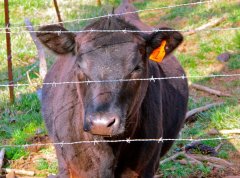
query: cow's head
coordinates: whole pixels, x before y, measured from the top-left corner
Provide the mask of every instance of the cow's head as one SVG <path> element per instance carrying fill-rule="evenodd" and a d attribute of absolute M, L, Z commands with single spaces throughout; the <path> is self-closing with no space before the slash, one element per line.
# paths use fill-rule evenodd
<path fill-rule="evenodd" d="M 79 98 L 83 104 L 84 112 L 85 113 L 83 126 L 84 130 L 93 134 L 107 136 L 112 136 L 122 134 L 131 124 L 136 125 L 137 120 L 132 120 L 136 114 L 140 107 L 148 87 L 148 81 L 131 79 L 143 79 L 149 77 L 148 71 L 149 65 L 149 55 L 162 44 L 163 41 L 166 41 L 165 51 L 167 55 L 173 51 L 183 40 L 181 33 L 171 31 L 155 32 L 150 34 L 115 32 L 87 32 L 76 34 L 70 33 L 66 33 L 67 30 L 60 26 L 54 25 L 50 25 L 39 28 L 43 32 L 36 34 L 43 44 L 51 50 L 60 55 L 71 53 L 73 57 L 68 60 L 75 60 L 75 72 L 77 81 L 89 81 L 89 83 L 77 84 Z M 111 18 L 103 18 L 86 27 L 85 30 L 139 30 L 121 19 L 113 17 Z M 120 79 L 129 79 L 133 81 L 115 81 Z M 61 31 L 61 33 L 53 33 L 50 31 Z"/>

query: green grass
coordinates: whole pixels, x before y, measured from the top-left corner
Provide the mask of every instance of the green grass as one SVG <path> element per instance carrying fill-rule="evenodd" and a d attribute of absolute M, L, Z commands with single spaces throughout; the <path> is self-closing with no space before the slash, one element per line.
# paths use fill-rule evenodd
<path fill-rule="evenodd" d="M 44 130 L 45 130 L 40 111 L 40 104 L 38 99 L 37 98 L 36 94 L 24 94 L 16 100 L 15 104 L 4 108 L 4 109 L 1 113 L 0 138 L 0 142 L 2 142 L 7 139 L 9 144 L 17 144 L 15 145 L 27 144 L 29 139 L 35 135 L 36 134 L 36 130 L 40 128 Z M 24 149 L 16 148 L 7 148 L 7 150 L 6 154 L 8 159 L 17 159 L 23 156 L 27 156 L 29 152 Z"/>
<path fill-rule="evenodd" d="M 6 148 L 6 158 L 10 160 L 16 160 L 23 157 L 26 157 L 30 154 L 22 148 Z"/>
<path fill-rule="evenodd" d="M 41 158 L 37 160 L 35 164 L 36 164 L 36 169 L 40 171 L 44 171 L 45 173 L 42 173 L 37 176 L 46 176 L 47 174 L 47 173 L 52 174 L 56 174 L 58 169 L 57 164 L 57 162 L 56 161 L 52 162 L 49 162 L 47 159 Z"/>
<path fill-rule="evenodd" d="M 239 69 L 240 69 L 240 54 L 235 54 L 237 55 L 233 55 L 230 59 L 228 63 L 228 67 L 230 70 Z"/>
<path fill-rule="evenodd" d="M 169 162 L 160 166 L 160 169 L 163 170 L 164 170 L 164 176 L 162 177 L 170 177 L 168 176 L 175 177 L 189 177 L 189 175 L 195 175 L 195 176 L 199 174 L 200 173 L 203 177 L 207 176 L 210 172 L 210 168 L 203 166 L 198 166 L 200 165 L 194 166 L 190 164 L 186 165 L 182 165 L 179 163 L 177 163 L 172 161 L 170 162 Z"/>
<path fill-rule="evenodd" d="M 49 165 L 46 159 L 40 158 L 41 159 L 37 160 L 37 164 L 36 168 L 39 170 L 45 170 L 49 168 Z"/>
<path fill-rule="evenodd" d="M 185 69 L 188 75 L 200 75 L 206 76 L 212 74 L 221 74 L 227 71 L 234 73 L 240 69 L 240 32 L 232 31 L 226 31 L 206 32 L 202 31 L 190 36 L 185 36 L 184 44 L 185 50 L 176 50 L 175 54 Z M 16 102 L 12 105 L 9 104 L 8 93 L 8 89 L 0 87 L 0 144 L 11 144 L 16 145 L 29 144 L 31 139 L 36 135 L 36 130 L 41 129 L 44 135 L 46 132 L 40 110 L 40 103 L 37 98 L 36 90 L 41 84 L 41 80 L 38 76 L 38 68 L 35 68 L 29 75 L 33 82 L 39 83 L 39 86 L 23 87 L 15 88 Z M 162 10 L 141 12 L 140 17 L 148 24 L 154 26 L 161 24 L 177 29 L 193 29 L 202 25 L 213 19 L 221 17 L 224 15 L 228 18 L 216 27 L 222 28 L 235 27 L 239 26 L 240 16 L 240 8 L 236 1 L 226 2 L 221 0 L 207 5 L 199 5 L 188 7 L 188 6 Z M 189 78 L 190 81 L 202 84 L 214 88 L 231 92 L 234 96 L 229 99 L 219 98 L 225 101 L 225 106 L 217 107 L 197 115 L 195 122 L 184 126 L 182 133 L 182 138 L 208 138 L 213 137 L 207 134 L 210 129 L 230 129 L 239 128 L 240 122 L 240 108 L 238 102 L 240 95 L 239 89 L 240 83 L 239 78 L 231 78 L 231 80 L 220 80 L 214 83 L 216 79 L 208 78 Z M 34 25 L 46 24 L 57 21 L 54 8 L 51 0 L 21 1 L 15 0 L 10 2 L 10 15 L 12 27 L 20 26 L 18 25 L 24 26 L 24 18 L 29 17 Z M 37 52 L 29 33 L 11 34 L 14 78 L 18 78 L 34 65 L 37 63 Z M 97 7 L 95 1 L 73 0 L 75 1 L 59 1 L 59 6 L 63 20 L 81 19 L 106 14 L 111 12 L 113 6 L 117 6 L 121 0 L 103 0 L 103 7 Z M 170 176 L 177 177 L 188 177 L 194 175 L 201 175 L 206 178 L 210 171 L 210 167 L 206 166 L 200 166 L 184 165 L 174 162 L 169 162 L 160 166 L 164 177 Z M 46 157 L 54 153 L 53 150 L 43 149 L 39 151 L 44 157 L 37 160 L 35 167 L 41 172 L 42 176 L 52 173 L 57 173 L 57 163 L 55 159 L 49 161 Z M 204 95 L 200 92 L 191 92 L 189 103 L 189 109 L 193 109 L 220 99 L 209 95 Z M 7 83 L 7 67 L 5 47 L 5 34 L 0 32 L 0 83 Z M 138 9 L 148 9 L 183 3 L 188 3 L 193 1 L 181 0 L 168 1 L 150 0 L 148 1 L 134 3 Z M 23 148 L 8 147 L 6 150 L 6 158 L 10 160 L 17 160 L 23 157 L 26 158 L 32 153 Z M 218 157 L 226 159 L 230 159 L 229 152 L 240 150 L 240 145 L 224 141 L 224 144 L 220 150 Z M 74 22 L 64 24 L 66 28 L 72 30 L 81 30 L 89 21 L 74 21 Z M 231 56 L 230 60 L 224 64 L 216 60 L 217 56 L 225 52 L 230 52 Z M 183 141 L 181 142 L 176 142 L 168 154 L 169 155 L 173 154 L 175 150 L 190 142 Z M 204 144 L 214 147 L 218 145 L 220 141 L 203 141 Z M 54 57 L 47 53 L 48 64 L 49 68 L 54 61 Z M 0 15 L 0 27 L 4 27 L 4 16 Z M 27 77 L 23 76 L 19 82 L 24 83 L 28 82 Z M 222 64 L 225 68 L 217 71 L 216 67 Z M 18 32 L 20 29 L 13 28 L 12 32 Z M 3 14 L 3 8 L 0 8 L 0 14 Z M 0 1 L 0 6 L 3 7 L 3 1 Z M 20 30 L 26 30 L 23 27 Z"/>
<path fill-rule="evenodd" d="M 47 149 L 43 149 L 39 152 L 43 155 L 44 158 L 39 158 L 36 162 L 36 169 L 40 170 L 44 170 L 45 173 L 53 174 L 57 174 L 58 169 L 57 162 L 54 158 L 53 160 L 53 154 L 54 154 L 52 149 L 46 148 Z M 45 176 L 47 175 L 45 174 L 44 174 Z"/>

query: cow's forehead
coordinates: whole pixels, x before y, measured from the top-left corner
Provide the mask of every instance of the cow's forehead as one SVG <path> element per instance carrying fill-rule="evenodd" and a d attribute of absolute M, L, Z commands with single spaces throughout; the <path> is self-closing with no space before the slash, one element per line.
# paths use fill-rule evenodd
<path fill-rule="evenodd" d="M 139 53 L 137 49 L 137 44 L 132 42 L 127 42 L 125 43 L 109 45 L 102 47 L 97 48 L 93 46 L 92 47 L 88 46 L 88 51 L 80 54 L 80 59 L 81 63 L 80 64 L 83 70 L 91 75 L 94 74 L 96 78 L 104 78 L 104 76 L 108 78 L 110 77 L 111 79 L 111 76 L 115 78 L 114 76 L 123 77 L 125 74 L 130 72 L 135 63 L 137 63 L 140 58 Z"/>
<path fill-rule="evenodd" d="M 124 46 L 124 43 L 134 42 L 137 40 L 134 40 L 134 35 L 132 34 L 127 34 L 116 32 L 114 33 L 89 33 L 79 39 L 78 42 L 80 46 L 82 51 L 80 52 L 86 52 L 90 50 L 92 50 L 96 48 L 102 48 L 107 47 L 112 45 L 123 44 Z"/>
<path fill-rule="evenodd" d="M 106 65 L 110 63 L 108 62 L 112 62 L 116 65 L 122 64 L 124 62 L 136 53 L 138 52 L 138 44 L 131 33 L 126 35 L 122 33 L 100 33 L 95 35 L 91 34 L 87 35 L 83 38 L 82 38 L 80 42 L 80 46 L 78 50 L 78 54 L 80 55 L 82 59 L 86 60 L 93 61 L 99 65 Z"/>

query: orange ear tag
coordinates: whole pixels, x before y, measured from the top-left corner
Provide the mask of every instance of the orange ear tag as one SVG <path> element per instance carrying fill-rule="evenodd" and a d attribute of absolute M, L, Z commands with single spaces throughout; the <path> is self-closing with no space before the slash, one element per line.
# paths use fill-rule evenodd
<path fill-rule="evenodd" d="M 166 52 L 165 53 L 166 40 L 163 40 L 160 46 L 161 47 L 156 48 L 151 54 L 149 58 L 151 60 L 157 62 L 162 62 L 162 61 L 165 56 Z"/>

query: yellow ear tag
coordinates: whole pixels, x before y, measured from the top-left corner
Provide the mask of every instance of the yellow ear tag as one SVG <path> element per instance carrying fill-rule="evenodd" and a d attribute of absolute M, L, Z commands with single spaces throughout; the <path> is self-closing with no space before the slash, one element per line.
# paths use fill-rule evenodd
<path fill-rule="evenodd" d="M 151 60 L 157 62 L 162 62 L 162 61 L 165 56 L 166 52 L 165 53 L 166 40 L 163 40 L 160 46 L 161 47 L 156 48 L 151 54 L 149 58 Z"/>

